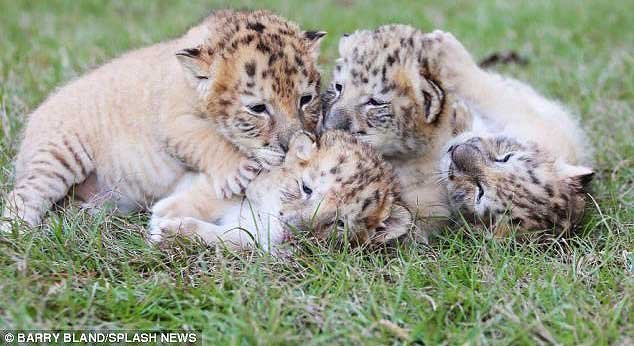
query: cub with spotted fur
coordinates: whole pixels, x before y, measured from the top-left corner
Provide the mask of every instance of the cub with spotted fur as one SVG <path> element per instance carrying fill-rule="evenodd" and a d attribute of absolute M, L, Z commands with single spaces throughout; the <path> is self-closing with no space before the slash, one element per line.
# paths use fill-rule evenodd
<path fill-rule="evenodd" d="M 342 241 L 346 239 L 354 245 L 378 245 L 405 234 L 411 226 L 411 217 L 409 211 L 399 204 L 399 186 L 390 167 L 370 146 L 359 142 L 350 135 L 337 131 L 325 133 L 317 143 L 306 133 L 297 134 L 291 142 L 289 151 L 283 164 L 255 178 L 247 188 L 245 199 L 215 200 L 211 197 L 189 200 L 192 205 L 188 209 L 197 211 L 184 217 L 177 209 L 181 206 L 178 195 L 197 182 L 194 176 L 175 191 L 174 195 L 158 202 L 154 207 L 149 229 L 151 240 L 157 242 L 163 240 L 166 234 L 179 233 L 198 236 L 210 244 L 223 243 L 233 249 L 245 249 L 258 245 L 275 253 L 283 242 L 293 237 L 295 230 L 312 231 L 318 239 L 333 237 Z"/>
<path fill-rule="evenodd" d="M 435 68 L 427 57 L 427 46 L 431 44 L 429 37 L 411 27 L 403 25 L 386 25 L 372 31 L 362 30 L 342 38 L 339 43 L 339 55 L 333 74 L 332 83 L 323 97 L 324 107 L 323 130 L 342 129 L 374 147 L 393 165 L 402 186 L 402 197 L 408 207 L 418 215 L 422 232 L 416 235 L 424 241 L 429 230 L 435 229 L 451 215 L 444 197 L 445 187 L 438 183 L 437 163 L 442 156 L 445 143 L 466 127 L 465 107 L 455 95 L 446 92 Z"/>
<path fill-rule="evenodd" d="M 30 115 L 15 165 L 15 187 L 5 200 L 3 230 L 11 229 L 10 218 L 19 218 L 32 226 L 38 225 L 44 213 L 76 185 L 75 196 L 85 200 L 87 206 L 99 206 L 106 202 L 112 203 L 121 211 L 147 207 L 169 194 L 186 174 L 193 174 L 209 183 L 208 190 L 189 190 L 192 199 L 198 194 L 221 198 L 240 193 L 259 170 L 281 163 L 291 134 L 301 127 L 311 131 L 316 128 L 320 113 L 319 94 L 320 76 L 316 68 L 316 57 L 323 32 L 303 31 L 295 24 L 265 11 L 246 12 L 217 11 L 182 37 L 128 53 L 59 89 Z"/>
<path fill-rule="evenodd" d="M 378 149 L 394 166 L 403 188 L 402 198 L 422 219 L 423 236 L 441 224 L 429 221 L 437 218 L 444 219 L 458 209 L 468 215 L 490 218 L 500 234 L 505 234 L 507 214 L 517 223 L 521 221 L 523 229 L 554 227 L 569 228 L 578 221 L 583 210 L 585 186 L 592 177 L 592 171 L 582 165 L 589 161 L 589 150 L 579 126 L 559 105 L 546 99 L 522 83 L 482 71 L 457 41 L 447 39 L 450 35 L 438 32 L 427 34 L 405 25 L 386 25 L 373 31 L 363 30 L 342 38 L 339 45 L 340 57 L 333 73 L 333 82 L 324 96 L 324 129 L 341 128 Z M 505 159 L 499 154 L 509 150 L 522 151 L 525 164 L 503 173 L 485 169 L 492 161 Z M 473 132 L 459 136 L 453 143 L 467 142 L 468 146 L 447 146 L 448 142 L 455 136 L 472 127 L 477 130 L 484 121 L 492 134 L 482 145 L 475 145 Z M 483 178 L 490 184 L 491 205 L 474 208 L 474 203 L 484 200 L 473 194 L 485 184 Z M 523 176 L 533 186 L 524 188 Z M 473 110 L 483 113 L 472 119 Z M 448 163 L 454 153 L 456 162 Z M 438 164 L 443 161 L 439 172 Z"/>
<path fill-rule="evenodd" d="M 521 232 L 540 230 L 553 231 L 557 234 L 571 230 L 583 217 L 587 188 L 594 174 L 588 166 L 591 161 L 591 149 L 577 121 L 560 105 L 543 97 L 526 84 L 480 69 L 463 46 L 452 34 L 436 31 L 429 35 L 433 44 L 428 46 L 427 56 L 439 68 L 438 75 L 447 91 L 459 94 L 470 106 L 473 116 L 473 124 L 468 132 L 462 134 L 450 142 L 441 161 L 441 171 L 447 187 L 449 202 L 453 209 L 472 220 L 490 227 L 498 237 L 505 237 L 515 228 Z"/>

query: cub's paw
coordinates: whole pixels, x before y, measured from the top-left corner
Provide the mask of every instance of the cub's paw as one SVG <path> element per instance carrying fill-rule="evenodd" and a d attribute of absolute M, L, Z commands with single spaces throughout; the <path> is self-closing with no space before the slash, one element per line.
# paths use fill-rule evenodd
<path fill-rule="evenodd" d="M 453 82 L 463 78 L 470 73 L 479 70 L 478 66 L 466 49 L 451 33 L 436 30 L 431 33 L 425 35 L 426 51 L 429 59 L 435 63 L 441 82 Z"/>
<path fill-rule="evenodd" d="M 148 242 L 156 244 L 162 242 L 167 236 L 172 235 L 178 233 L 182 226 L 182 222 L 180 220 L 172 218 L 168 218 L 152 217 L 149 223 L 148 228 Z"/>
<path fill-rule="evenodd" d="M 469 131 L 472 127 L 473 119 L 472 114 L 470 110 L 466 104 L 462 101 L 455 101 L 451 107 L 452 111 L 451 120 L 452 135 L 456 136 L 464 132 Z"/>
<path fill-rule="evenodd" d="M 216 195 L 220 198 L 230 198 L 234 195 L 242 195 L 248 185 L 262 169 L 262 165 L 256 158 L 247 157 L 242 159 L 237 169 L 223 181 L 216 181 L 220 179 L 215 179 L 214 184 L 214 188 Z"/>
<path fill-rule="evenodd" d="M 257 149 L 254 153 L 253 158 L 260 163 L 263 170 L 267 171 L 271 169 L 272 167 L 281 165 L 284 160 L 285 156 L 285 152 L 280 148 L 264 147 Z"/>

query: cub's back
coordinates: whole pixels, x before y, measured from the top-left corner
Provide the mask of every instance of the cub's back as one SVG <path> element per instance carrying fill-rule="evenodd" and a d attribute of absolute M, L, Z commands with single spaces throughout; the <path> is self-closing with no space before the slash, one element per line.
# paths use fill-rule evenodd
<path fill-rule="evenodd" d="M 191 105 L 191 93 L 181 92 L 173 93 L 168 90 L 178 90 L 179 86 L 186 88 L 174 55 L 180 45 L 179 39 L 142 48 L 125 54 L 66 84 L 53 93 L 34 111 L 28 117 L 27 124 L 23 135 L 26 140 L 22 141 L 21 154 L 16 159 L 16 173 L 20 173 L 23 163 L 28 161 L 39 147 L 46 142 L 55 142 L 68 135 L 81 137 L 99 154 L 106 144 L 118 141 L 147 142 L 149 133 L 157 131 L 156 122 L 152 120 L 157 114 L 180 108 L 185 112 Z"/>

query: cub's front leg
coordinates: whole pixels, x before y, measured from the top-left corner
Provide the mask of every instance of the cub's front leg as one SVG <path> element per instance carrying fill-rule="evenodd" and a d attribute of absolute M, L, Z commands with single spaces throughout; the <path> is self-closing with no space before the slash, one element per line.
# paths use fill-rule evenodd
<path fill-rule="evenodd" d="M 235 158 L 238 159 L 238 164 L 229 163 L 225 165 L 220 166 L 215 170 L 213 179 L 213 187 L 216 197 L 221 198 L 230 198 L 234 195 L 242 195 L 248 185 L 263 168 L 263 165 L 256 158 L 248 157 Z"/>
<path fill-rule="evenodd" d="M 246 230 L 237 227 L 231 228 L 224 227 L 204 220 L 192 217 L 166 217 L 162 218 L 154 217 L 152 219 L 154 230 L 150 232 L 159 232 L 155 230 L 160 230 L 160 234 L 156 233 L 151 235 L 150 241 L 155 242 L 161 242 L 166 235 L 181 234 L 189 237 L 194 236 L 201 238 L 206 244 L 221 244 L 232 250 L 243 250 L 254 247 L 255 243 L 252 236 L 248 234 Z"/>
<path fill-rule="evenodd" d="M 184 115 L 166 121 L 162 135 L 165 146 L 170 154 L 181 161 L 193 171 L 205 173 L 209 180 L 211 187 L 210 195 L 220 199 L 242 194 L 250 182 L 260 170 L 270 168 L 270 166 L 279 164 L 282 160 L 283 156 L 276 160 L 265 160 L 257 154 L 249 156 L 241 152 L 232 144 L 219 134 L 210 121 L 193 115 Z"/>
<path fill-rule="evenodd" d="M 431 63 L 431 72 L 439 81 L 444 88 L 461 93 L 472 88 L 477 88 L 478 77 L 485 72 L 480 68 L 466 49 L 451 33 L 436 30 L 429 34 L 426 34 L 424 42 L 425 48 L 424 53 Z"/>
<path fill-rule="evenodd" d="M 180 227 L 178 225 L 184 218 L 189 217 L 204 220 L 210 220 L 220 216 L 224 205 L 230 201 L 214 197 L 214 189 L 210 178 L 201 173 L 187 173 L 179 182 L 172 194 L 158 201 L 151 209 L 152 215 L 149 224 L 149 239 L 153 242 L 158 242 L 162 241 L 166 233 L 177 233 Z"/>
<path fill-rule="evenodd" d="M 149 241 L 155 243 L 163 241 L 167 235 L 180 234 L 199 237 L 208 244 L 222 244 L 233 250 L 246 249 L 254 245 L 253 237 L 240 227 L 237 221 L 224 226 L 220 221 L 224 218 L 232 219 L 235 209 L 240 209 L 240 199 L 217 199 L 211 196 L 212 188 L 209 182 L 209 178 L 202 174 L 195 174 L 191 173 L 183 178 L 173 194 L 159 201 L 152 209 L 152 214 L 149 224 Z"/>

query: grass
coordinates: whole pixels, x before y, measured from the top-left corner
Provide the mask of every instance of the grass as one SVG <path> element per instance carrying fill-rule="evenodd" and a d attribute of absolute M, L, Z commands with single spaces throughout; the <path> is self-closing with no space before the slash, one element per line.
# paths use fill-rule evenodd
<path fill-rule="evenodd" d="M 25 116 L 59 85 L 128 50 L 178 35 L 212 9 L 227 6 L 273 9 L 306 28 L 328 30 L 320 61 L 326 72 L 336 55 L 337 38 L 346 32 L 392 22 L 409 23 L 426 30 L 440 28 L 453 32 L 478 57 L 504 49 L 515 49 L 531 60 L 528 66 L 502 66 L 499 70 L 527 81 L 548 95 L 559 99 L 581 116 L 596 149 L 595 200 L 579 234 L 560 242 L 541 245 L 512 241 L 492 241 L 478 235 L 446 231 L 437 238 L 432 247 L 403 246 L 391 253 L 364 253 L 344 251 L 304 251 L 292 260 L 279 260 L 256 254 L 237 256 L 182 239 L 164 250 L 147 246 L 142 238 L 146 214 L 121 218 L 105 214 L 90 217 L 70 207 L 49 214 L 50 224 L 19 237 L 0 235 L 0 329 L 114 328 L 119 329 L 202 329 L 206 344 L 395 344 L 420 342 L 426 344 L 634 344 L 632 305 L 634 293 L 634 168 L 634 116 L 634 23 L 632 1 L 540 0 L 530 2 L 466 1 L 395 1 L 388 3 L 349 0 L 301 2 L 289 1 L 34 1 L 0 0 L 0 117 L 3 133 L 0 157 L 2 194 L 11 186 L 10 163 L 19 142 L 19 131 Z"/>

